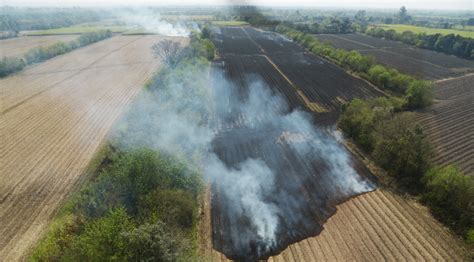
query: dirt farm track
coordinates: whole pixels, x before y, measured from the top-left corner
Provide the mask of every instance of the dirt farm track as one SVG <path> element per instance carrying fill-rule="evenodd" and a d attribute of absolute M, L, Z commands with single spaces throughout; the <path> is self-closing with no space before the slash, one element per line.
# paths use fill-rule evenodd
<path fill-rule="evenodd" d="M 38 239 L 60 204 L 75 185 L 114 122 L 158 66 L 160 62 L 152 57 L 150 46 L 163 38 L 158 36 L 117 36 L 77 50 L 31 67 L 18 74 L 0 80 L 1 92 L 0 119 L 1 140 L 0 157 L 2 161 L 0 167 L 0 261 L 10 261 L 22 258 L 28 250 Z M 184 41 L 183 37 L 174 39 Z"/>

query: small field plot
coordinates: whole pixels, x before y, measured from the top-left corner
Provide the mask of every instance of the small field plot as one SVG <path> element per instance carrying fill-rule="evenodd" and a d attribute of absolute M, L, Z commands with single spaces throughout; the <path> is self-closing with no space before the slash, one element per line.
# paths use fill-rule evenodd
<path fill-rule="evenodd" d="M 13 56 L 20 57 L 24 55 L 27 51 L 33 48 L 41 46 L 48 46 L 56 43 L 61 41 L 64 42 L 68 42 L 73 40 L 77 38 L 77 36 L 71 35 L 63 35 L 59 36 L 23 36 L 2 40 L 0 40 L 0 58 L 6 56 L 10 57 Z"/>
<path fill-rule="evenodd" d="M 426 79 L 440 79 L 463 75 L 470 72 L 474 72 L 474 61 L 467 60 L 425 49 L 421 49 L 395 41 L 387 40 L 359 34 L 340 34 L 336 35 L 326 34 L 315 35 L 320 41 L 327 42 L 338 48 L 349 50 L 355 50 L 365 55 L 371 55 L 380 63 L 396 69 L 403 73 Z"/>
<path fill-rule="evenodd" d="M 0 256 L 5 262 L 23 258 L 28 250 L 38 239 L 46 228 L 58 207 L 79 181 L 87 166 L 115 121 L 161 63 L 151 55 L 151 45 L 164 38 L 157 36 L 117 36 L 88 46 L 49 60 L 25 70 L 18 74 L 0 80 L 1 94 L 0 128 L 2 132 L 0 156 L 3 162 L 0 166 L 0 240 Z M 168 38 L 177 41 L 186 41 L 182 38 Z"/>
<path fill-rule="evenodd" d="M 451 34 L 460 35 L 464 37 L 467 37 L 474 38 L 474 33 L 473 31 L 463 30 L 453 29 L 431 28 L 418 26 L 399 24 L 378 24 L 377 26 L 381 27 L 386 30 L 390 29 L 394 29 L 396 31 L 400 33 L 402 33 L 405 31 L 411 31 L 417 33 L 436 34 L 438 33 L 444 35 Z"/>
<path fill-rule="evenodd" d="M 450 164 L 456 164 L 466 175 L 474 175 L 474 108 L 473 104 L 474 98 L 474 85 L 472 85 L 474 79 L 474 75 L 439 82 L 435 84 L 435 92 L 436 96 L 439 100 L 435 104 L 418 114 L 418 120 L 424 127 L 430 140 L 434 146 L 434 156 L 433 161 L 437 164 L 444 166 Z"/>

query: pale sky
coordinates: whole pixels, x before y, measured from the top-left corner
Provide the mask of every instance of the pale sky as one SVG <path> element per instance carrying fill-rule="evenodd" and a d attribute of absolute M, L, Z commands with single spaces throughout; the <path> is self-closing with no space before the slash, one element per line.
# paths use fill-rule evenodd
<path fill-rule="evenodd" d="M 348 0 L 273 0 L 254 0 L 246 1 L 232 0 L 228 1 L 210 0 L 156 0 L 139 0 L 135 1 L 131 0 L 0 0 L 1 5 L 24 6 L 89 6 L 87 7 L 95 6 L 100 7 L 112 5 L 223 5 L 231 3 L 240 3 L 269 6 L 296 6 L 319 7 L 360 8 L 398 8 L 403 5 L 410 9 L 428 9 L 451 10 L 457 10 L 474 11 L 474 0 L 383 0 L 364 0 L 360 1 Z"/>

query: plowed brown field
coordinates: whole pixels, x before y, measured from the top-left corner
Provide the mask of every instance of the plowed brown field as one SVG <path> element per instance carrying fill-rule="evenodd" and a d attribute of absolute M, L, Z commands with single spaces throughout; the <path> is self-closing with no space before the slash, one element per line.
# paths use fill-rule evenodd
<path fill-rule="evenodd" d="M 449 164 L 456 164 L 466 175 L 474 175 L 474 108 L 473 104 L 474 98 L 474 87 L 472 83 L 474 80 L 474 74 L 461 77 L 435 82 L 434 89 L 437 100 L 432 106 L 420 112 L 417 116 L 419 122 L 423 125 L 434 148 L 434 153 L 433 161 L 440 166 L 445 166 Z"/>
<path fill-rule="evenodd" d="M 291 245 L 277 256 L 270 257 L 268 261 L 468 261 L 468 255 L 459 240 L 452 236 L 450 232 L 432 218 L 428 210 L 414 201 L 385 190 L 380 189 L 352 199 L 338 206 L 337 211 L 324 225 L 322 233 L 316 237 L 312 237 Z M 229 261 L 224 255 L 212 249 L 212 236 L 202 237 L 202 251 L 208 261 Z M 203 203 L 203 229 L 210 228 L 210 218 L 209 199 Z"/>
<path fill-rule="evenodd" d="M 0 260 L 8 261 L 17 260 L 25 256 L 30 248 L 39 238 L 62 201 L 76 185 L 92 157 L 106 136 L 108 131 L 124 109 L 159 65 L 159 61 L 152 58 L 150 46 L 164 38 L 159 36 L 118 36 L 55 58 L 0 81 L 1 90 L 0 125 L 1 134 L 0 167 Z M 178 41 L 185 41 L 185 38 L 172 38 Z"/>
<path fill-rule="evenodd" d="M 7 56 L 21 56 L 25 54 L 29 49 L 40 46 L 46 46 L 54 44 L 61 41 L 66 42 L 76 39 L 79 36 L 75 35 L 57 35 L 55 36 L 23 36 L 4 40 L 0 40 L 0 57 Z"/>

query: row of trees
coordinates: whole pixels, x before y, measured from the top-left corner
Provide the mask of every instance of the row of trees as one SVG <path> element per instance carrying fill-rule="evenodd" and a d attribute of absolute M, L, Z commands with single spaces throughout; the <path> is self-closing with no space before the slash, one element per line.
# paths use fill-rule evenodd
<path fill-rule="evenodd" d="M 352 23 L 350 19 L 348 18 L 331 17 L 326 19 L 321 22 L 313 22 L 309 23 L 305 22 L 301 23 L 285 22 L 282 23 L 283 25 L 297 30 L 305 33 L 314 34 L 328 33 L 333 34 L 343 34 L 350 33 L 354 32 L 354 28 Z"/>
<path fill-rule="evenodd" d="M 337 63 L 341 66 L 357 74 L 373 83 L 382 89 L 387 90 L 396 94 L 404 96 L 405 100 L 404 106 L 411 109 L 422 108 L 430 105 L 433 98 L 432 86 L 430 82 L 419 80 L 407 75 L 399 73 L 397 70 L 385 67 L 376 63 L 374 58 L 370 56 L 365 56 L 356 51 L 348 51 L 341 49 L 337 49 L 328 43 L 323 43 L 317 40 L 315 37 L 282 25 L 276 27 L 279 32 L 284 34 L 305 47 L 315 54 L 325 57 Z"/>
<path fill-rule="evenodd" d="M 421 127 L 417 123 L 412 112 L 401 112 L 402 104 L 400 100 L 395 98 L 377 98 L 366 100 L 355 99 L 345 106 L 339 120 L 338 125 L 343 131 L 348 136 L 376 162 L 393 176 L 400 186 L 415 194 L 419 194 L 423 202 L 429 206 L 435 216 L 458 233 L 464 236 L 469 243 L 474 244 L 474 178 L 462 174 L 455 166 L 448 166 L 443 168 L 435 167 L 430 163 L 431 151 L 431 146 Z"/>
<path fill-rule="evenodd" d="M 67 43 L 61 42 L 56 43 L 49 46 L 44 46 L 36 47 L 31 49 L 25 54 L 23 58 L 11 57 L 3 57 L 0 63 L 0 77 L 4 77 L 13 73 L 17 72 L 21 70 L 27 65 L 44 61 L 56 56 L 69 52 L 77 48 L 82 47 L 95 42 L 108 38 L 112 36 L 112 32 L 108 30 L 104 30 L 102 31 L 85 33 L 81 35 L 77 39 Z"/>
<path fill-rule="evenodd" d="M 107 17 L 107 13 L 95 10 L 79 8 L 23 8 L 7 6 L 2 7 L 0 7 L 0 31 L 18 32 L 22 30 L 38 30 L 65 27 L 81 23 L 98 21 L 104 17 Z"/>
<path fill-rule="evenodd" d="M 383 38 L 390 40 L 399 41 L 410 45 L 414 45 L 418 47 L 437 51 L 469 59 L 474 59 L 474 39 L 460 36 L 461 35 L 450 34 L 446 35 L 438 34 L 427 35 L 426 33 L 414 33 L 410 31 L 404 31 L 403 33 L 399 33 L 392 29 L 386 30 L 379 27 L 373 27 L 367 30 L 366 29 L 366 34 L 376 37 Z"/>

